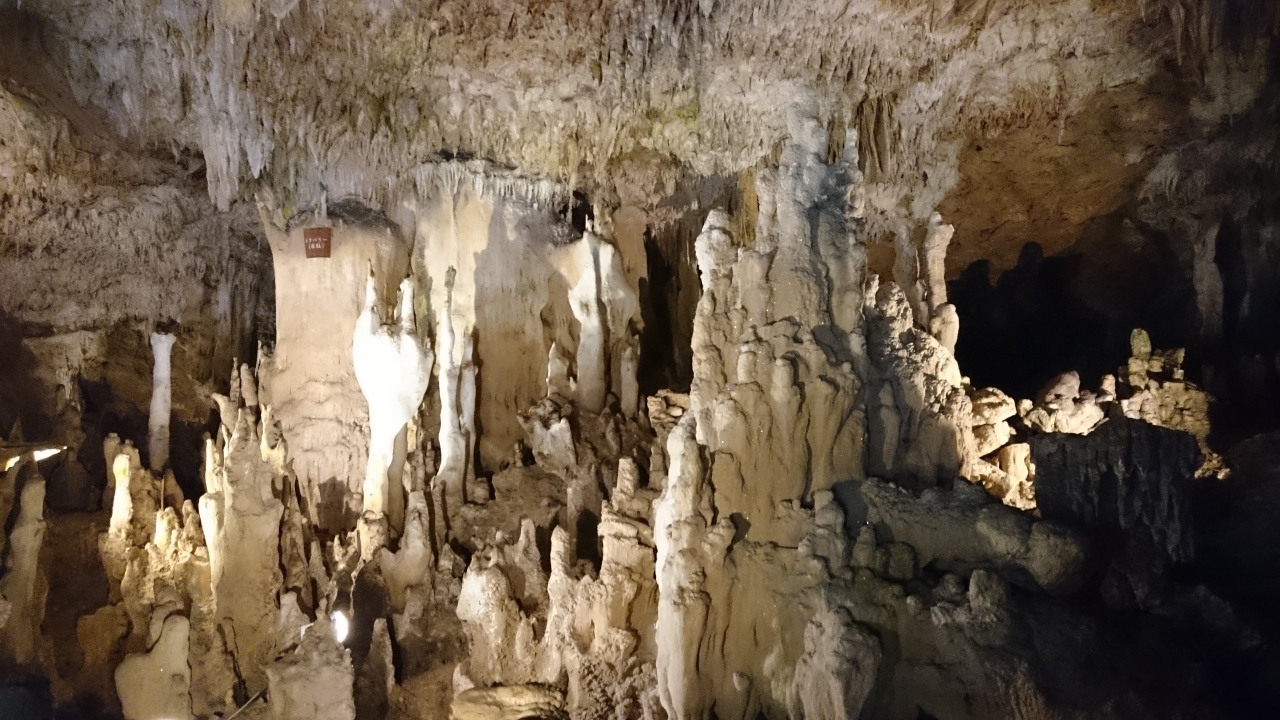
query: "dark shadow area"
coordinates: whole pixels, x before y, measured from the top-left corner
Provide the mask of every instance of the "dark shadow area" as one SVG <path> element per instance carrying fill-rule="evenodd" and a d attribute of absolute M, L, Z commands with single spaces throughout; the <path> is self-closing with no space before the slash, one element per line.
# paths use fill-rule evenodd
<path fill-rule="evenodd" d="M 53 420 L 50 416 L 47 401 L 48 390 L 36 378 L 37 360 L 22 342 L 26 333 L 19 323 L 0 310 L 0 368 L 4 368 L 0 375 L 0 437 L 13 440 L 10 435 L 16 425 L 20 428 L 23 436 L 30 441 L 46 439 L 50 437 L 53 427 Z"/>
<path fill-rule="evenodd" d="M 602 542 L 598 531 L 600 519 L 594 512 L 584 509 L 578 516 L 575 529 L 576 533 L 575 555 L 578 559 L 590 562 L 594 570 L 598 574 L 602 564 Z"/>
<path fill-rule="evenodd" d="M 1103 374 L 1114 372 L 1129 356 L 1129 333 L 1137 326 L 1148 330 L 1157 348 L 1190 347 L 1195 339 L 1194 300 L 1188 280 L 1177 271 L 1175 260 L 1154 241 L 1126 257 L 1092 257 L 1083 250 L 1045 257 L 1038 243 L 1026 243 L 1015 267 L 1001 274 L 993 286 L 987 260 L 973 263 L 948 285 L 949 298 L 956 307 L 961 321 L 956 353 L 958 362 L 975 387 L 997 386 L 1017 398 L 1032 398 L 1053 377 L 1072 370 L 1080 373 L 1084 387 L 1096 388 Z M 1118 271 L 1125 273 L 1130 286 L 1118 293 L 1111 276 Z M 1124 260 L 1129 266 L 1116 267 L 1116 260 Z"/>
<path fill-rule="evenodd" d="M 656 233 L 652 226 L 645 231 L 645 249 L 647 264 L 647 277 L 640 280 L 640 301 L 644 326 L 640 339 L 641 349 L 638 376 L 641 394 L 650 395 L 661 389 L 688 392 L 692 378 L 692 338 L 693 320 L 701 290 L 693 248 L 703 218 L 699 217 L 685 219 Z"/>
<path fill-rule="evenodd" d="M 572 194 L 572 200 L 568 213 L 572 227 L 579 236 L 586 231 L 589 221 L 594 221 L 594 210 L 587 195 L 583 191 L 575 190 Z"/>
<path fill-rule="evenodd" d="M 1206 384 L 1216 401 L 1211 417 L 1216 437 L 1227 445 L 1258 432 L 1280 428 L 1280 264 L 1271 258 L 1264 241 L 1256 232 L 1247 235 L 1229 218 L 1223 221 L 1218 231 L 1214 262 L 1222 281 L 1221 343 L 1205 352 Z M 1257 226 L 1266 225 L 1266 218 L 1258 218 Z"/>

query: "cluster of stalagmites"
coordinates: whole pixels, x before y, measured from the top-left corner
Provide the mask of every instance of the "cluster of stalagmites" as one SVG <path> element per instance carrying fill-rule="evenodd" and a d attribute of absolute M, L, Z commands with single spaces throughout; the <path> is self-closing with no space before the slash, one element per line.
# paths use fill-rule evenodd
<path fill-rule="evenodd" d="M 216 440 L 207 440 L 204 477 L 205 491 L 197 503 L 162 493 L 162 477 L 142 467 L 137 450 L 111 436 L 104 445 L 112 472 L 107 488 L 113 497 L 109 530 L 99 539 L 102 558 L 111 586 L 112 604 L 81 620 L 78 630 L 82 646 L 101 648 L 104 660 L 122 642 L 128 654 L 114 671 L 115 686 L 126 719 L 207 717 L 236 710 L 238 703 L 265 690 L 272 699 L 272 718 L 353 717 L 350 655 L 335 641 L 324 609 L 337 601 L 337 578 L 351 564 L 340 537 L 327 551 L 304 531 L 284 443 L 267 407 L 258 407 L 253 375 L 246 365 L 232 374 L 232 395 L 217 398 L 223 420 Z"/>
<path fill-rule="evenodd" d="M 1089 435 L 1111 417 L 1123 417 L 1191 434 L 1195 439 L 1204 460 L 1194 472 L 1197 477 L 1224 477 L 1227 471 L 1222 459 L 1207 446 L 1209 395 L 1185 379 L 1182 350 L 1153 351 L 1148 333 L 1138 328 L 1131 333 L 1131 357 L 1116 375 L 1104 375 L 1098 392 L 1082 389 L 1079 374 L 1070 371 L 1053 379 L 1034 400 L 1017 401 L 995 388 L 971 391 L 975 461 L 970 477 L 1011 506 L 1029 510 L 1037 508 L 1032 438 L 1047 434 Z"/>
<path fill-rule="evenodd" d="M 1188 557 L 1186 487 L 1197 466 L 1196 443 L 1206 436 L 1205 396 L 1181 378 L 1178 354 L 1154 353 L 1140 332 L 1126 371 L 1095 395 L 1064 375 L 1032 403 L 968 385 L 952 355 L 958 320 L 947 300 L 941 265 L 951 230 L 934 215 L 919 246 L 901 238 L 894 284 L 867 275 L 860 229 L 856 156 L 827 166 L 825 132 L 810 118 L 796 117 L 778 167 L 758 175 L 759 214 L 751 245 L 733 236 L 728 215 L 712 210 L 695 247 L 703 289 L 694 320 L 692 391 L 638 398 L 634 338 L 626 329 L 636 299 L 621 283 L 611 245 L 593 236 L 580 242 L 585 270 L 568 294 L 580 330 L 574 354 L 553 345 L 547 357 L 546 396 L 519 415 L 525 438 L 507 467 L 487 479 L 475 476 L 477 365 L 469 333 L 453 327 L 452 292 L 429 337 L 415 319 L 413 282 L 404 281 L 394 302 L 381 302 L 371 275 L 351 345 L 355 377 L 369 408 L 369 448 L 360 515 L 353 528 L 326 536 L 313 525 L 284 434 L 248 365 L 237 367 L 218 406 L 222 427 L 207 443 L 202 497 L 185 500 L 163 468 L 163 442 L 156 442 L 145 469 L 135 448 L 112 437 L 105 443 L 112 520 L 99 545 L 113 600 L 77 627 L 87 662 L 106 664 L 122 650 L 113 685 L 129 720 L 226 716 L 246 704 L 245 716 L 344 720 L 385 716 L 404 703 L 405 663 L 454 628 L 468 648 L 451 669 L 452 692 L 416 712 L 460 718 L 852 718 L 874 704 L 876 717 L 1040 717 L 1056 706 L 1039 681 L 1058 661 L 1039 652 L 1019 614 L 1028 597 L 1072 594 L 1089 580 L 1093 532 L 1121 532 L 1122 550 L 1103 559 L 1113 600 L 1158 604 L 1162 569 Z M 21 486 L 21 508 L 5 549 L 3 652 L 21 664 L 38 663 L 42 481 L 22 462 L 6 473 L 1 502 Z M 439 458 L 420 435 L 421 406 L 431 386 L 440 396 Z M 1143 571 L 1138 560 L 1154 551 L 1163 561 Z"/>

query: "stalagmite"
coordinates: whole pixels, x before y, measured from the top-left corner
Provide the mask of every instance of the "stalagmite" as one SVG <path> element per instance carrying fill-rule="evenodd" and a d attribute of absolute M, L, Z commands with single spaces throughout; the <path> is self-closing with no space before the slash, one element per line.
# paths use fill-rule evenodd
<path fill-rule="evenodd" d="M 216 482 L 221 492 L 210 492 L 200 499 L 200 521 L 208 539 L 212 593 L 219 623 L 228 623 L 232 629 L 228 644 L 236 659 L 236 665 L 253 692 L 265 686 L 264 666 L 274 657 L 273 631 L 278 612 L 278 596 L 283 580 L 279 562 L 279 535 L 284 506 L 274 493 L 280 482 L 274 469 L 264 458 L 264 439 L 251 413 L 240 411 L 227 443 L 220 476 Z"/>
<path fill-rule="evenodd" d="M 946 272 L 945 261 L 947 250 L 955 231 L 953 226 L 942 222 L 941 214 L 934 212 L 928 219 L 926 235 L 921 247 L 923 258 L 921 262 L 922 279 L 926 292 L 926 305 L 929 312 L 927 320 L 932 321 L 936 316 L 940 308 L 947 304 Z"/>
<path fill-rule="evenodd" d="M 824 134 L 806 117 L 792 117 L 797 135 L 788 145 L 778 172 L 763 174 L 755 181 L 762 205 L 753 249 L 737 249 L 730 231 L 731 219 L 719 210 L 710 212 L 695 245 L 703 291 L 693 323 L 693 380 L 690 399 L 698 440 L 711 450 L 711 469 L 717 507 L 725 514 L 740 513 L 749 524 L 752 539 L 794 547 L 804 533 L 804 522 L 794 509 L 809 499 L 809 494 L 862 473 L 864 415 L 854 404 L 862 383 L 853 368 L 866 362 L 858 341 L 834 339 L 827 329 L 831 322 L 826 285 L 812 279 L 861 252 L 843 231 L 844 213 L 818 203 L 822 191 L 850 182 L 842 170 L 823 164 Z M 806 218 L 811 211 L 825 218 L 816 231 Z M 772 300 L 762 287 L 778 294 Z"/>
<path fill-rule="evenodd" d="M 393 626 L 397 634 L 402 635 L 413 620 L 413 616 L 401 616 L 411 610 L 409 594 L 424 591 L 431 581 L 430 572 L 435 563 L 428 533 L 429 519 L 426 499 L 423 490 L 416 490 L 409 493 L 404 532 L 400 540 L 399 549 L 394 553 L 386 548 L 379 549 L 381 570 L 386 583 L 391 607 L 399 618 Z"/>
<path fill-rule="evenodd" d="M 37 661 L 42 623 L 45 613 L 45 594 L 47 590 L 39 563 L 39 558 L 46 531 L 47 523 L 44 516 L 45 480 L 33 471 L 28 477 L 20 493 L 18 514 L 9 534 L 5 559 L 5 574 L 0 579 L 0 594 L 8 603 L 7 620 L 0 632 L 0 652 L 5 662 L 22 666 L 32 665 Z"/>
<path fill-rule="evenodd" d="M 599 412 L 603 409 L 608 390 L 607 335 L 605 312 L 600 296 L 602 282 L 599 272 L 599 249 L 601 244 L 594 234 L 587 232 L 578 246 L 577 262 L 581 273 L 578 281 L 570 291 L 570 306 L 579 324 L 579 339 L 576 357 L 577 374 L 576 379 L 577 400 L 584 409 L 591 412 Z"/>
<path fill-rule="evenodd" d="M 304 632 L 301 643 L 294 651 L 273 663 L 266 669 L 270 718 L 274 720 L 354 720 L 356 716 L 354 700 L 354 674 L 349 651 L 336 640 L 329 620 L 322 611 L 319 618 Z"/>
<path fill-rule="evenodd" d="M 108 467 L 114 486 L 108 531 L 99 538 L 99 549 L 107 576 L 114 586 L 122 580 L 126 571 L 130 549 L 143 547 L 154 535 L 155 515 L 160 505 L 157 479 L 141 465 L 139 453 L 130 443 L 121 444 L 116 436 L 109 436 L 104 442 L 105 450 L 116 453 Z"/>
<path fill-rule="evenodd" d="M 437 313 L 437 340 L 439 347 L 439 395 L 441 399 L 439 440 L 441 460 L 439 469 L 433 483 L 443 489 L 447 513 L 451 518 L 466 498 L 466 484 L 473 473 L 473 459 L 474 437 L 468 433 L 468 427 L 474 424 L 474 405 L 464 404 L 468 398 L 463 391 L 467 376 L 475 376 L 472 361 L 472 344 L 470 335 L 464 335 L 460 341 L 454 327 L 452 290 L 454 275 L 451 270 L 447 283 L 446 303 Z"/>
<path fill-rule="evenodd" d="M 167 720 L 192 717 L 190 693 L 191 671 L 187 661 L 190 625 L 187 619 L 179 614 L 172 614 L 163 621 L 163 628 L 158 638 L 146 653 L 128 656 L 116 669 L 115 680 L 126 720 Z"/>
<path fill-rule="evenodd" d="M 635 418 L 639 407 L 639 397 L 640 393 L 637 379 L 638 365 L 638 351 L 633 343 L 627 343 L 622 350 L 622 356 L 619 364 L 621 376 L 619 383 L 620 387 L 619 397 L 621 410 L 624 416 L 628 418 Z"/>
<path fill-rule="evenodd" d="M 869 414 L 872 453 L 869 457 L 869 472 L 926 487 L 969 473 L 969 464 L 976 458 L 972 432 L 971 403 L 965 391 L 959 368 L 954 358 L 936 338 L 916 326 L 907 296 L 894 284 L 881 286 L 874 305 L 868 307 L 869 322 L 869 350 L 882 384 L 875 402 L 879 410 Z"/>
<path fill-rule="evenodd" d="M 698 657 L 710 610 L 710 598 L 704 590 L 707 575 L 717 570 L 735 528 L 726 518 L 713 523 L 710 494 L 694 430 L 694 415 L 683 418 L 669 436 L 667 451 L 672 461 L 665 488 L 654 507 L 654 536 L 657 555 L 656 566 L 659 601 L 655 628 L 657 651 L 658 689 L 662 704 L 669 717 L 679 720 L 701 720 L 710 716 L 711 703 L 700 678 Z"/>
<path fill-rule="evenodd" d="M 151 333 L 151 345 L 154 357 L 152 392 L 148 425 L 148 442 L 149 466 L 153 472 L 162 473 L 168 465 L 170 436 L 170 424 L 172 383 L 171 359 L 175 336 L 167 333 Z"/>

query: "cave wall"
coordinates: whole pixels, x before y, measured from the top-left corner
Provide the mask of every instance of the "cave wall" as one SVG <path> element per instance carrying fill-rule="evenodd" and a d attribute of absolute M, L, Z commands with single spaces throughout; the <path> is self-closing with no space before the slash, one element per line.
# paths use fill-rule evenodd
<path fill-rule="evenodd" d="M 0 174 L 6 185 L 0 196 L 0 330 L 4 339 L 5 372 L 0 377 L 0 423 L 6 436 L 17 419 L 29 440 L 53 440 L 73 448 L 49 489 L 54 506 L 87 507 L 97 502 L 92 488 L 104 474 L 100 440 L 106 432 L 119 432 L 142 448 L 151 393 L 149 336 L 159 323 L 177 323 L 172 414 L 176 444 L 184 449 L 173 457 L 180 481 L 190 490 L 199 488 L 200 436 L 210 419 L 209 391 L 220 385 L 233 358 L 252 358 L 259 332 L 271 326 L 271 281 L 258 222 L 245 203 L 219 213 L 207 199 L 186 163 L 80 134 L 47 104 L 0 88 Z"/>
<path fill-rule="evenodd" d="M 262 215 L 275 259 L 277 331 L 271 355 L 261 369 L 264 393 L 282 427 L 304 488 L 322 526 L 335 529 L 348 525 L 359 511 L 360 482 L 367 457 L 368 407 L 357 383 L 351 356 L 353 330 L 365 302 L 365 279 L 372 266 L 382 307 L 394 307 L 401 278 L 408 278 L 415 291 L 414 311 L 420 336 L 437 343 L 446 315 L 456 338 L 448 358 L 436 356 L 436 376 L 449 367 L 476 367 L 475 420 L 478 432 L 471 472 L 492 471 L 511 464 L 517 444 L 526 438 L 517 416 L 548 393 L 548 356 L 554 344 L 569 361 L 569 377 L 574 380 L 581 323 L 570 306 L 570 292 L 588 272 L 602 272 L 582 264 L 604 262 L 582 254 L 583 241 L 556 208 L 556 186 L 493 175 L 452 162 L 422 169 L 416 190 L 386 214 L 351 198 L 295 217 L 280 227 L 280 213 Z M 305 258 L 303 243 L 306 226 L 333 225 L 332 254 L 330 258 Z M 643 267 L 643 258 L 619 252 L 619 282 L 631 297 L 637 292 L 625 268 Z M 611 338 L 605 355 L 611 377 L 618 377 L 625 336 Z M 440 418 L 427 413 L 421 418 L 418 442 L 435 441 Z M 430 385 L 427 407 L 460 400 L 442 398 L 439 378 Z M 604 286 L 615 280 L 605 271 Z"/>

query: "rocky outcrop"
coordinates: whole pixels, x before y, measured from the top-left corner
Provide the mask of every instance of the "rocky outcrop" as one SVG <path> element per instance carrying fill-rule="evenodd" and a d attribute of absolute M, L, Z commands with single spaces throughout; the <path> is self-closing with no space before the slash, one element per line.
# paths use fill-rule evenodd
<path fill-rule="evenodd" d="M 812 493 L 861 474 L 866 416 L 854 401 L 863 384 L 855 369 L 866 365 L 862 326 L 862 280 L 865 252 L 846 228 L 842 208 L 817 204 L 824 193 L 841 192 L 848 183 L 848 161 L 828 168 L 820 154 L 826 144 L 825 133 L 797 108 L 791 121 L 793 136 L 777 169 L 760 175 L 755 187 L 762 200 L 753 247 L 744 247 L 729 233 L 730 217 L 716 210 L 710 213 L 695 245 L 703 291 L 693 325 L 693 384 L 689 398 L 699 442 L 708 448 L 716 506 L 726 516 L 737 513 L 751 525 L 751 539 L 794 547 L 804 533 L 798 508 Z M 834 290 L 814 280 L 829 273 L 838 280 Z M 826 219 L 812 231 L 806 213 L 813 211 Z"/>
<path fill-rule="evenodd" d="M 125 718 L 129 720 L 157 720 L 161 718 L 182 718 L 191 716 L 191 670 L 188 665 L 189 621 L 180 615 L 174 614 L 165 619 L 159 637 L 147 653 L 128 656 L 116 669 L 115 678 Z"/>
<path fill-rule="evenodd" d="M 872 533 L 868 547 L 861 534 L 854 550 L 855 564 L 884 569 L 893 555 L 876 559 L 877 543 L 902 543 L 910 548 L 920 566 L 931 564 L 955 572 L 985 567 L 1005 574 L 1010 581 L 1055 594 L 1067 594 L 1079 588 L 1086 578 L 1087 547 L 1082 536 L 1065 524 L 1037 519 L 994 501 L 978 488 L 960 483 L 951 491 L 927 490 L 918 497 L 903 489 L 870 478 L 860 484 L 858 491 L 865 506 Z"/>
<path fill-rule="evenodd" d="M 533 717 L 549 720 L 567 720 L 569 716 L 564 709 L 564 700 L 561 694 L 541 686 L 528 685 L 524 686 L 504 686 L 489 688 L 472 688 L 458 693 L 452 701 L 450 709 L 452 718 L 456 720 L 520 720 Z"/>
<path fill-rule="evenodd" d="M 307 628 L 298 647 L 265 669 L 271 720 L 355 720 L 356 714 L 354 699 L 354 675 L 350 653 L 336 640 L 329 620 L 321 612 L 321 617 Z"/>
<path fill-rule="evenodd" d="M 1201 459 L 1194 438 L 1187 434 L 1122 417 L 1113 417 L 1088 436 L 1049 434 L 1033 437 L 1031 442 L 1036 462 L 1037 505 L 1043 517 L 1081 526 L 1114 549 L 1110 556 L 1112 567 L 1124 577 L 1124 586 L 1111 589 L 1119 599 L 1129 596 L 1143 603 L 1154 599 L 1156 580 L 1175 563 L 1191 560 L 1194 550 L 1191 528 L 1191 486 Z"/>
<path fill-rule="evenodd" d="M 4 565 L 5 572 L 0 578 L 0 596 L 5 600 L 6 620 L 0 628 L 0 660 L 10 666 L 33 666 L 37 664 L 42 642 L 41 624 L 45 614 L 47 588 L 39 558 L 47 524 L 44 516 L 45 481 L 33 467 L 31 472 L 27 473 L 19 494 L 17 515 L 8 536 Z"/>

